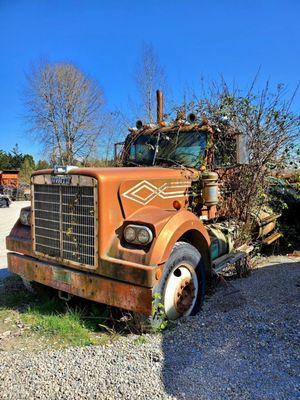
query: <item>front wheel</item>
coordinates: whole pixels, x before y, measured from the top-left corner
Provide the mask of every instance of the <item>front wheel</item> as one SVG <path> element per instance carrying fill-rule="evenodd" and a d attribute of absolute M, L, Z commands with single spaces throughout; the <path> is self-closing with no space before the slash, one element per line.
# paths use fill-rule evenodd
<path fill-rule="evenodd" d="M 155 329 L 165 326 L 166 321 L 173 321 L 185 316 L 191 316 L 196 314 L 200 309 L 203 303 L 205 287 L 205 268 L 203 260 L 198 250 L 190 244 L 185 242 L 177 242 L 174 247 L 168 260 L 164 268 L 163 274 L 159 282 L 153 290 L 153 315 L 147 319 L 146 325 Z"/>

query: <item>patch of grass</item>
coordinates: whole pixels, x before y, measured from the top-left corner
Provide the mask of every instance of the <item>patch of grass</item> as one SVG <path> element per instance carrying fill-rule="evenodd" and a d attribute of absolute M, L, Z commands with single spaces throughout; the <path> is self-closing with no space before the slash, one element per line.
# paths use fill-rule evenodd
<path fill-rule="evenodd" d="M 27 291 L 22 282 L 18 277 L 10 277 L 0 281 L 0 335 L 1 333 L 1 321 L 4 330 L 10 329 L 14 330 L 14 323 L 24 323 L 28 328 L 25 333 L 29 339 L 32 337 L 33 347 L 35 338 L 45 339 L 45 343 L 60 347 L 75 346 L 86 346 L 96 344 L 103 344 L 116 337 L 113 330 L 106 328 L 106 324 L 110 314 L 108 310 L 100 305 L 79 299 L 75 299 L 70 305 L 59 299 L 54 291 L 48 293 L 44 296 L 37 296 Z M 10 328 L 4 321 L 5 319 L 9 320 L 11 324 Z M 13 347 L 18 348 L 17 342 Z"/>
<path fill-rule="evenodd" d="M 52 340 L 61 344 L 76 346 L 85 346 L 95 344 L 99 341 L 96 335 L 86 327 L 84 325 L 80 312 L 70 310 L 62 314 L 53 314 L 45 315 L 40 313 L 38 309 L 29 310 L 24 317 L 24 322 L 30 324 L 31 330 L 52 339 Z"/>

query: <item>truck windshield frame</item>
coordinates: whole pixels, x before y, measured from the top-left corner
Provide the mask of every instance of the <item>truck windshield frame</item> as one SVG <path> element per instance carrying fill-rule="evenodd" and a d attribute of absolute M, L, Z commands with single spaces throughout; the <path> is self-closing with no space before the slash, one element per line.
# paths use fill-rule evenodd
<path fill-rule="evenodd" d="M 184 132 L 160 133 L 160 132 L 153 134 L 142 134 L 135 139 L 130 145 L 128 149 L 127 161 L 136 164 L 149 166 L 164 163 L 163 159 L 182 165 L 186 167 L 199 168 L 203 163 L 205 156 L 205 152 L 207 145 L 207 136 L 204 131 L 196 131 Z"/>

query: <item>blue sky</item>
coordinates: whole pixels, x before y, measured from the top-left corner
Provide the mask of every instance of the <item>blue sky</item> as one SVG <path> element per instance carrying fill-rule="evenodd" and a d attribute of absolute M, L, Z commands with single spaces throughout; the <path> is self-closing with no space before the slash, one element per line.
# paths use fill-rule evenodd
<path fill-rule="evenodd" d="M 246 87 L 261 65 L 260 81 L 270 78 L 273 83 L 285 82 L 292 91 L 300 79 L 300 0 L 250 0 L 213 0 L 207 1 L 195 0 L 130 0 L 109 1 L 41 0 L 0 0 L 0 46 L 1 50 L 0 69 L 0 148 L 10 150 L 17 141 L 22 151 L 32 153 L 37 158 L 42 157 L 38 147 L 28 138 L 22 117 L 24 112 L 20 98 L 25 79 L 24 74 L 31 64 L 43 58 L 53 61 L 71 61 L 89 75 L 97 79 L 104 90 L 107 108 L 113 109 L 120 108 L 126 113 L 129 96 L 134 99 L 135 91 L 133 72 L 143 42 L 152 43 L 167 74 L 169 85 L 176 100 L 180 101 L 186 87 L 198 87 L 201 75 L 209 79 L 217 79 L 221 74 L 230 82 L 235 81 L 240 87 Z M 299 113 L 300 103 L 299 97 L 294 104 L 295 111 Z"/>

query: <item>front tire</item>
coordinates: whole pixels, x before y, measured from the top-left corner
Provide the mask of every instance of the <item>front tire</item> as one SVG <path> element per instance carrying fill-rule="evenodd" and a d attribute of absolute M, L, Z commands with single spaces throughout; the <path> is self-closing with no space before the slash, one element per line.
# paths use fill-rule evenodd
<path fill-rule="evenodd" d="M 165 326 L 167 321 L 174 321 L 182 317 L 191 316 L 197 314 L 203 304 L 205 288 L 205 268 L 202 256 L 196 248 L 190 244 L 185 242 L 177 242 L 174 247 L 168 260 L 165 265 L 163 273 L 159 282 L 153 290 L 153 315 L 147 319 L 147 323 L 142 326 L 157 329 Z"/>

